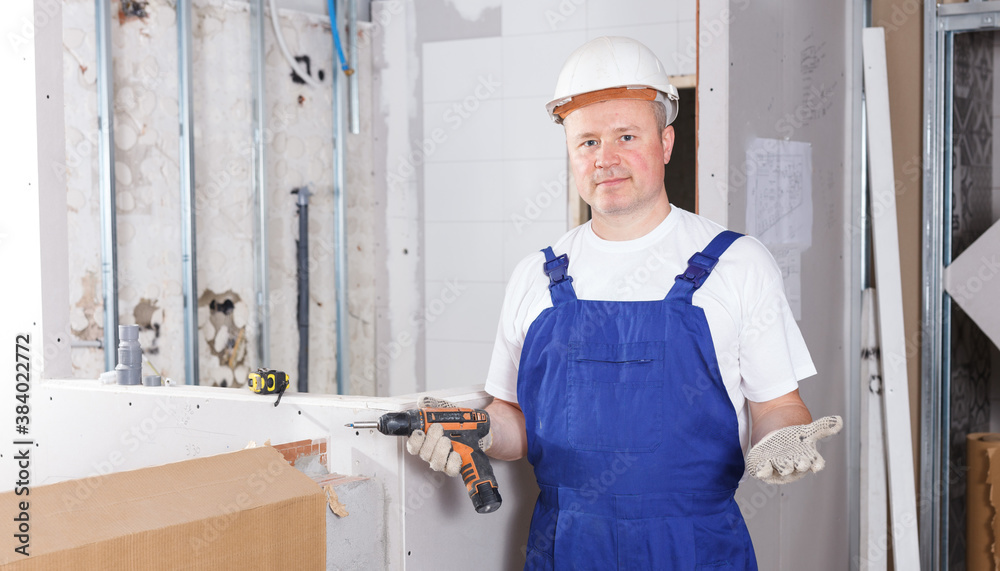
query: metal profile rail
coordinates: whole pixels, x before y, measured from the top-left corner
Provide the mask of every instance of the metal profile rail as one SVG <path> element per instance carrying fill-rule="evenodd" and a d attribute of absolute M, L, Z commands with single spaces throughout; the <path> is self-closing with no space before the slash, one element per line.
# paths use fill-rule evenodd
<path fill-rule="evenodd" d="M 177 0 L 178 61 L 178 96 L 180 193 L 181 203 L 182 277 L 184 324 L 185 384 L 199 385 L 196 261 L 195 192 L 193 114 L 191 78 L 191 0 Z"/>
<path fill-rule="evenodd" d="M 256 306 L 257 351 L 260 364 L 270 364 L 270 341 L 268 249 L 268 210 L 265 132 L 266 110 L 265 104 L 264 65 L 264 0 L 252 0 L 250 21 L 251 29 L 251 48 L 253 75 L 252 80 L 252 163 L 251 176 L 255 204 L 254 235 L 255 241 L 253 250 Z"/>
<path fill-rule="evenodd" d="M 103 339 L 105 371 L 112 371 L 116 365 L 116 358 L 118 319 L 118 293 L 115 172 L 114 167 L 113 108 L 114 93 L 112 71 L 110 13 L 109 1 L 95 0 L 97 65 L 99 174 L 101 241 L 101 267 L 104 315 Z"/>
<path fill-rule="evenodd" d="M 923 504 L 919 516 L 921 568 L 947 570 L 949 566 L 949 494 L 947 489 L 953 475 L 949 464 L 950 450 L 951 338 L 951 299 L 944 290 L 944 270 L 951 261 L 951 227 L 948 222 L 951 209 L 953 132 L 952 124 L 953 46 L 956 33 L 997 30 L 1000 19 L 1000 0 L 951 4 L 924 3 L 923 158 L 923 213 L 921 339 L 921 430 L 920 495 Z"/>
<path fill-rule="evenodd" d="M 344 155 L 346 151 L 344 123 L 343 83 L 340 72 L 335 70 L 332 74 L 333 124 L 334 178 L 333 184 L 334 210 L 333 224 L 335 247 L 335 273 L 337 345 L 337 394 L 344 394 L 349 385 L 350 371 L 350 358 L 348 334 L 347 278 L 346 239 L 346 202 L 344 194 L 344 170 L 345 166 Z M 333 7 L 336 12 L 337 1 L 333 1 Z M 335 22 L 340 22 L 341 18 L 331 18 Z M 331 35 L 335 37 L 332 30 Z"/>

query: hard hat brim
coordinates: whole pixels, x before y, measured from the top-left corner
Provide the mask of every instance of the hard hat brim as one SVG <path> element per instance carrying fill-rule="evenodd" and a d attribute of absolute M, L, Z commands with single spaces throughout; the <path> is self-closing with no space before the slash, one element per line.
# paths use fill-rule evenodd
<path fill-rule="evenodd" d="M 573 111 L 587 105 L 614 99 L 635 99 L 659 102 L 664 105 L 668 126 L 677 118 L 679 94 L 673 85 L 666 85 L 666 93 L 660 88 L 647 85 L 627 85 L 604 89 L 594 92 L 585 92 L 553 100 L 546 105 L 546 109 L 551 119 L 557 124 L 561 124 L 566 116 Z M 655 98 L 650 98 L 643 93 L 651 90 L 656 93 Z M 577 105 L 573 105 L 574 100 L 584 100 Z M 630 96 L 633 92 L 635 97 Z"/>

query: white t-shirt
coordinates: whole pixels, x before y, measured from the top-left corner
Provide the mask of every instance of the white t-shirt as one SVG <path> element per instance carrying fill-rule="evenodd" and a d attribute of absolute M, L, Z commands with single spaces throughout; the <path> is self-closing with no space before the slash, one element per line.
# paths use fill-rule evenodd
<path fill-rule="evenodd" d="M 796 390 L 798 381 L 817 373 L 786 299 L 780 270 L 768 250 L 753 237 L 741 237 L 729 247 L 702 286 L 693 294 L 692 303 L 704 310 L 713 339 L 722 377 L 739 420 L 741 442 L 745 450 L 748 442 L 747 398 L 760 403 Z M 674 284 L 674 278 L 686 269 L 688 258 L 705 247 L 723 228 L 705 218 L 672 206 L 669 215 L 655 229 L 638 239 L 626 241 L 604 241 L 593 232 L 590 221 L 570 231 L 552 245 L 556 255 L 569 254 L 568 275 L 573 278 L 572 285 L 579 299 L 614 301 L 646 301 L 663 299 Z M 515 268 L 507 286 L 485 390 L 494 397 L 517 403 L 517 373 L 524 340 L 530 325 L 543 310 L 552 306 L 548 278 L 542 270 L 544 253 L 537 252 L 523 259 Z"/>

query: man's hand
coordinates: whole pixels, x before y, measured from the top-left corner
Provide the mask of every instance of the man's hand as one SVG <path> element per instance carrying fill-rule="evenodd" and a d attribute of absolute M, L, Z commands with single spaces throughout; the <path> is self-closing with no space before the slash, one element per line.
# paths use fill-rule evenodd
<path fill-rule="evenodd" d="M 406 446 L 409 453 L 415 455 L 419 455 L 423 460 L 428 462 L 433 470 L 443 472 L 450 477 L 458 476 L 462 465 L 461 456 L 453 449 L 451 439 L 446 437 L 442 425 L 434 424 L 426 431 L 416 430 L 409 436 Z M 420 399 L 419 408 L 459 408 L 454 404 L 445 400 L 425 396 Z M 485 452 L 492 444 L 492 430 L 479 441 L 480 448 Z"/>
<path fill-rule="evenodd" d="M 490 415 L 491 429 L 489 437 L 491 444 L 487 453 L 493 458 L 508 461 L 518 460 L 526 455 L 527 447 L 524 415 L 518 404 L 494 398 L 493 402 L 488 405 L 485 410 Z"/>
<path fill-rule="evenodd" d="M 747 458 L 748 469 L 751 475 L 765 482 L 773 484 L 785 484 L 799 479 L 807 473 L 820 471 L 825 465 L 825 461 L 817 451 L 816 442 L 821 439 L 838 433 L 842 427 L 842 419 L 838 416 L 827 416 L 805 425 L 796 425 L 788 426 L 772 432 L 761 439 L 750 451 Z"/>
<path fill-rule="evenodd" d="M 453 477 L 459 474 L 462 463 L 460 456 L 453 449 L 451 440 L 444 436 L 443 427 L 439 424 L 433 424 L 426 433 L 421 430 L 415 430 L 408 439 L 406 446 L 409 453 L 415 455 L 419 455 L 421 459 L 428 462 L 433 470 L 443 472 L 447 475 Z"/>

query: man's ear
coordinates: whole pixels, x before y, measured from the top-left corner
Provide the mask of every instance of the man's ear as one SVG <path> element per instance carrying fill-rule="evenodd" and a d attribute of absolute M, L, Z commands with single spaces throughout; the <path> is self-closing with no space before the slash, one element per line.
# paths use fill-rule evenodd
<path fill-rule="evenodd" d="M 664 152 L 663 158 L 665 164 L 669 163 L 675 139 L 675 133 L 672 125 L 668 125 L 664 129 L 661 136 Z"/>

